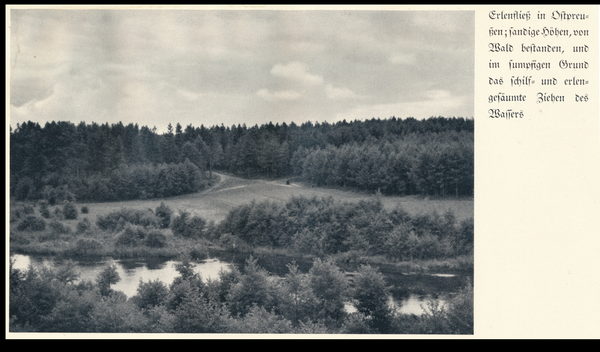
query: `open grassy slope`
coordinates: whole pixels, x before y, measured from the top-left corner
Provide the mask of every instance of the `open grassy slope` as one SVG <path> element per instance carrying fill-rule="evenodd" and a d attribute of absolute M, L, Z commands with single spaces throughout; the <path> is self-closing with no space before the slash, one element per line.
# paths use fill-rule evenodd
<path fill-rule="evenodd" d="M 331 196 L 338 201 L 357 202 L 361 200 L 372 199 L 375 195 L 366 193 L 306 186 L 301 183 L 286 184 L 286 179 L 274 180 L 249 180 L 222 174 L 218 174 L 221 180 L 211 188 L 197 193 L 162 199 L 143 200 L 103 203 L 83 203 L 90 208 L 90 215 L 102 215 L 124 207 L 136 209 L 155 209 L 162 201 L 174 210 L 185 210 L 193 215 L 197 215 L 207 220 L 221 221 L 231 209 L 239 205 L 248 203 L 253 200 L 260 201 L 267 200 L 285 202 L 293 196 L 318 197 L 327 197 Z M 398 204 L 412 215 L 436 211 L 441 214 L 447 210 L 452 210 L 459 221 L 463 219 L 473 217 L 474 209 L 474 203 L 472 198 L 425 199 L 415 196 L 400 197 L 396 196 L 381 196 L 385 209 L 392 209 Z"/>

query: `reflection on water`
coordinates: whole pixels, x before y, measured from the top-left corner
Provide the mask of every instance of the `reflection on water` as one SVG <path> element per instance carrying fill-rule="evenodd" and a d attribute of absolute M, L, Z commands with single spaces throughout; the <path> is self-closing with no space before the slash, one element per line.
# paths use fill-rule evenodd
<path fill-rule="evenodd" d="M 163 261 L 154 259 L 144 260 L 114 260 L 110 259 L 97 261 L 87 260 L 75 261 L 76 270 L 79 274 L 79 280 L 95 281 L 99 274 L 109 266 L 114 263 L 121 280 L 116 284 L 110 287 L 123 292 L 129 297 L 135 296 L 140 280 L 144 282 L 159 280 L 170 286 L 174 278 L 180 276 L 174 267 L 179 261 Z M 431 300 L 437 301 L 442 306 L 447 306 L 447 295 L 418 294 L 400 290 L 396 290 L 390 295 L 388 304 L 399 313 L 421 315 Z M 218 279 L 220 270 L 230 271 L 233 264 L 215 259 L 209 259 L 195 264 L 194 270 L 204 279 Z M 63 264 L 62 261 L 49 257 L 35 257 L 17 254 L 10 257 L 14 262 L 14 267 L 18 269 L 27 269 L 30 263 L 36 268 L 45 267 L 54 268 Z M 395 274 L 396 285 L 400 287 L 407 285 L 412 286 L 417 282 L 421 283 L 430 281 L 437 276 L 441 281 L 451 280 L 456 275 L 448 274 L 411 275 Z M 286 269 L 279 275 L 284 275 L 289 270 L 281 263 L 272 261 L 276 259 L 271 258 L 267 260 L 263 258 L 261 264 L 266 265 L 271 269 L 278 266 Z M 346 303 L 345 310 L 350 313 L 357 311 L 351 303 Z M 308 267 L 309 263 L 303 263 Z"/>
<path fill-rule="evenodd" d="M 407 314 L 422 315 L 428 308 L 429 302 L 436 301 L 441 306 L 447 307 L 448 303 L 444 298 L 438 297 L 437 298 L 430 295 L 409 294 L 406 298 L 398 300 L 390 295 L 388 301 L 388 305 L 395 311 L 402 314 Z M 353 313 L 357 311 L 354 305 L 347 301 L 344 308 L 347 313 Z"/>
<path fill-rule="evenodd" d="M 425 295 L 411 294 L 405 298 L 400 300 L 396 300 L 390 296 L 388 303 L 390 306 L 398 312 L 404 314 L 410 314 L 421 315 L 428 307 L 428 303 L 434 300 L 441 306 L 447 306 L 447 303 L 445 299 L 440 297 L 434 297 L 430 295 Z"/>
<path fill-rule="evenodd" d="M 95 281 L 98 275 L 110 265 L 115 264 L 118 273 L 121 279 L 117 284 L 111 286 L 114 290 L 122 291 L 129 297 L 135 296 L 140 280 L 144 282 L 159 280 L 169 285 L 173 282 L 174 278 L 180 275 L 175 268 L 175 264 L 181 263 L 177 261 L 159 261 L 153 260 L 149 261 L 131 260 L 102 260 L 100 261 L 76 261 L 76 270 L 79 274 L 79 280 Z M 209 279 L 217 279 L 221 270 L 227 271 L 231 270 L 231 264 L 225 263 L 215 259 L 209 259 L 195 264 L 195 272 L 201 275 L 204 280 Z M 14 268 L 21 269 L 27 269 L 30 264 L 37 268 L 45 266 L 51 268 L 64 264 L 57 260 L 46 258 L 38 258 L 22 255 L 12 255 L 10 259 L 15 260 L 14 264 Z"/>

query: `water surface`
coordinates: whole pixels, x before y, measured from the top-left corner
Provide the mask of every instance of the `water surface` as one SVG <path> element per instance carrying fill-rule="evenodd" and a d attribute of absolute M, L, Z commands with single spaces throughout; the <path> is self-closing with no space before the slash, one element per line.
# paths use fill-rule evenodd
<path fill-rule="evenodd" d="M 175 265 L 182 263 L 178 261 L 117 260 L 107 259 L 95 261 L 74 261 L 76 267 L 76 271 L 79 275 L 78 281 L 84 280 L 91 281 L 95 281 L 99 274 L 109 266 L 115 264 L 118 273 L 121 279 L 118 283 L 111 286 L 112 289 L 124 292 L 129 297 L 135 296 L 140 280 L 144 282 L 159 280 L 169 286 L 179 274 L 176 270 Z M 231 264 L 219 261 L 218 259 L 208 259 L 195 264 L 194 271 L 199 274 L 204 280 L 211 279 L 218 279 L 220 270 L 228 271 L 231 270 Z M 26 270 L 30 264 L 35 268 L 40 268 L 44 266 L 54 268 L 63 264 L 64 262 L 45 257 L 39 258 L 17 254 L 10 257 L 15 260 L 14 267 L 18 269 L 22 269 Z"/>
<path fill-rule="evenodd" d="M 405 274 L 392 271 L 386 267 L 385 274 L 386 280 L 391 287 L 388 304 L 399 313 L 420 315 L 427 307 L 427 303 L 432 300 L 436 301 L 441 305 L 447 305 L 448 296 L 460 287 L 462 279 L 453 274 Z M 180 276 L 175 267 L 180 261 L 171 260 L 167 261 L 139 259 L 115 260 L 108 258 L 100 260 L 84 260 L 74 261 L 76 271 L 79 275 L 78 281 L 85 280 L 94 282 L 100 273 L 114 263 L 121 280 L 110 287 L 123 292 L 129 297 L 136 295 L 140 281 L 145 282 L 159 280 L 169 286 L 176 277 Z M 214 258 L 194 263 L 194 271 L 204 279 L 218 279 L 220 270 L 227 272 L 231 270 L 234 264 L 243 269 L 244 258 L 225 258 L 220 259 Z M 306 272 L 310 269 L 311 261 L 300 258 L 284 258 L 280 256 L 260 256 L 257 263 L 275 275 L 284 276 L 288 271 L 286 265 L 288 261 L 296 260 L 301 272 Z M 15 268 L 26 270 L 30 264 L 35 268 L 47 267 L 53 269 L 64 264 L 64 261 L 49 257 L 41 257 L 16 254 L 11 256 Z M 349 301 L 345 306 L 348 312 L 357 311 Z"/>

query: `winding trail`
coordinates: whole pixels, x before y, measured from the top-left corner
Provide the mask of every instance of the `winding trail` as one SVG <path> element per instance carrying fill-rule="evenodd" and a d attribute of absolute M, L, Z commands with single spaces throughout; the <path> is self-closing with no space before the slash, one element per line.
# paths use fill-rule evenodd
<path fill-rule="evenodd" d="M 105 214 L 123 207 L 146 210 L 155 208 L 163 202 L 174 210 L 188 212 L 216 222 L 223 220 L 235 207 L 255 201 L 287 202 L 291 197 L 333 197 L 336 201 L 349 202 L 358 202 L 362 200 L 372 200 L 375 196 L 366 192 L 360 192 L 349 190 L 311 187 L 302 183 L 296 183 L 286 184 L 286 178 L 272 180 L 258 179 L 246 179 L 212 171 L 221 178 L 211 187 L 196 193 L 167 198 L 105 203 L 88 203 L 91 214 Z M 473 217 L 474 207 L 473 199 L 435 199 L 427 200 L 412 196 L 384 196 L 380 198 L 385 209 L 390 210 L 399 205 L 413 215 L 435 211 L 442 215 L 446 210 L 452 210 L 456 216 L 457 220 Z"/>

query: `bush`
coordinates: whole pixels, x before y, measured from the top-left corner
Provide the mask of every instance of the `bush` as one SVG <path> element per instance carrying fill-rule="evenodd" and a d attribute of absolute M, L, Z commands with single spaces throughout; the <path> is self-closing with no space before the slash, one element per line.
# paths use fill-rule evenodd
<path fill-rule="evenodd" d="M 374 334 L 379 333 L 371 329 L 370 324 L 370 319 L 363 314 L 359 312 L 355 312 L 348 315 L 344 320 L 342 327 L 342 332 L 345 334 Z"/>
<path fill-rule="evenodd" d="M 10 245 L 25 245 L 30 244 L 30 240 L 27 238 L 28 236 L 15 231 L 11 231 L 10 234 Z"/>
<path fill-rule="evenodd" d="M 156 248 L 162 248 L 166 246 L 167 244 L 167 240 L 165 235 L 163 234 L 158 230 L 150 230 L 146 238 L 143 243 L 145 245 L 149 247 Z"/>
<path fill-rule="evenodd" d="M 94 254 L 98 254 L 98 252 L 104 247 L 101 243 L 94 239 L 80 239 L 76 242 L 74 251 L 76 255 L 82 256 L 86 256 Z"/>
<path fill-rule="evenodd" d="M 141 309 L 149 309 L 161 305 L 165 303 L 169 293 L 168 287 L 164 283 L 158 279 L 152 281 L 144 282 L 140 279 L 139 285 L 137 289 L 137 295 L 132 297 L 132 301 Z"/>
<path fill-rule="evenodd" d="M 308 229 L 302 229 L 301 231 L 294 234 L 292 238 L 292 248 L 300 253 L 309 254 L 323 255 L 324 253 L 323 245 L 321 237 L 318 232 Z"/>
<path fill-rule="evenodd" d="M 17 229 L 17 230 L 22 231 L 42 231 L 46 228 L 46 224 L 44 220 L 32 215 L 29 215 L 18 224 Z"/>
<path fill-rule="evenodd" d="M 201 246 L 196 246 L 189 251 L 189 257 L 194 260 L 202 260 L 208 258 L 208 253 L 207 249 L 203 246 L 199 245 Z"/>
<path fill-rule="evenodd" d="M 65 225 L 59 221 L 55 219 L 49 223 L 49 226 L 53 233 L 58 234 L 67 234 L 71 233 L 71 229 L 70 227 Z"/>
<path fill-rule="evenodd" d="M 42 201 L 40 204 L 40 213 L 44 218 L 49 219 L 51 216 L 48 206 L 48 204 L 46 201 Z"/>
<path fill-rule="evenodd" d="M 288 320 L 272 312 L 269 312 L 264 308 L 255 305 L 251 307 L 249 312 L 242 318 L 233 320 L 230 325 L 230 332 L 235 333 L 247 333 L 251 334 L 262 333 L 276 334 L 293 333 L 292 323 Z"/>
<path fill-rule="evenodd" d="M 245 252 L 250 250 L 250 248 L 243 240 L 232 234 L 227 233 L 220 236 L 218 244 L 226 250 L 236 252 Z"/>
<path fill-rule="evenodd" d="M 24 215 L 34 214 L 34 209 L 32 206 L 28 205 L 21 205 L 23 206 L 12 207 L 11 205 L 10 212 L 10 221 L 13 222 L 18 220 L 16 219 L 21 219 Z"/>
<path fill-rule="evenodd" d="M 171 224 L 171 229 L 174 235 L 189 238 L 196 237 L 200 237 L 204 228 L 207 222 L 201 218 L 197 216 L 190 218 L 188 212 L 182 211 L 180 215 L 174 218 Z"/>
<path fill-rule="evenodd" d="M 92 224 L 90 222 L 87 218 L 85 218 L 78 222 L 76 230 L 78 234 L 81 234 L 86 232 L 91 229 Z"/>
<path fill-rule="evenodd" d="M 23 205 L 22 210 L 23 208 L 23 213 L 27 215 L 32 214 L 34 214 L 35 211 L 33 206 L 29 205 Z"/>
<path fill-rule="evenodd" d="M 172 231 L 174 235 L 179 236 L 188 237 L 187 228 L 187 223 L 189 215 L 189 213 L 185 212 L 181 212 L 180 215 L 175 217 L 172 222 L 170 226 Z"/>
<path fill-rule="evenodd" d="M 122 232 L 117 236 L 115 244 L 117 246 L 128 246 L 132 247 L 140 245 L 146 236 L 146 231 L 143 227 L 127 224 Z"/>
<path fill-rule="evenodd" d="M 98 216 L 96 224 L 101 229 L 105 231 L 110 231 L 117 232 L 121 230 L 128 224 L 136 225 L 151 228 L 158 228 L 160 223 L 151 211 L 143 210 L 137 210 L 125 208 L 121 208 L 120 210 L 112 212 L 103 216 Z"/>
<path fill-rule="evenodd" d="M 87 206 L 83 206 L 81 209 L 81 213 L 84 214 L 88 214 L 89 212 L 89 208 Z"/>
<path fill-rule="evenodd" d="M 169 226 L 171 222 L 171 217 L 173 213 L 172 209 L 166 205 L 162 201 L 161 203 L 155 210 L 155 215 L 158 219 L 160 226 L 160 228 L 169 228 Z"/>

